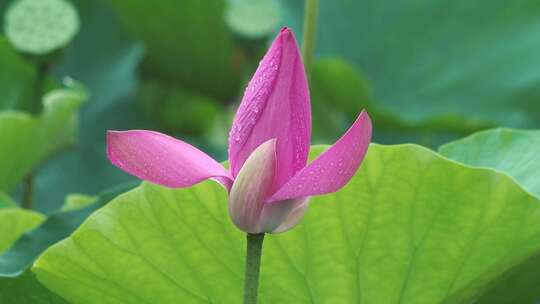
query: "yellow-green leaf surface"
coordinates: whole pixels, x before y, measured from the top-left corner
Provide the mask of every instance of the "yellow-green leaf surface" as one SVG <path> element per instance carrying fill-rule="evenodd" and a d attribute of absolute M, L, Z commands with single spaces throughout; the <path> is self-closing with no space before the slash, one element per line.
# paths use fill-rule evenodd
<path fill-rule="evenodd" d="M 74 141 L 74 136 L 76 125 L 76 110 L 86 98 L 86 93 L 79 87 L 55 90 L 44 96 L 44 110 L 38 117 L 19 111 L 5 111 L 0 113 L 0 169 L 0 190 L 9 191 L 35 166 L 52 153 Z"/>
<path fill-rule="evenodd" d="M 495 129 L 486 131 L 479 132 L 460 140 L 444 145 L 439 149 L 440 153 L 450 158 L 471 166 L 491 168 L 508 174 L 515 178 L 523 187 L 540 197 L 540 150 L 540 131 L 507 129 Z"/>
<path fill-rule="evenodd" d="M 64 204 L 61 208 L 61 211 L 69 211 L 81 209 L 86 207 L 96 202 L 99 198 L 96 196 L 91 196 L 83 194 L 75 193 L 67 195 Z"/>
<path fill-rule="evenodd" d="M 413 145 L 389 146 L 372 145 L 361 169 L 348 185 L 336 194 L 313 198 L 310 208 L 301 224 L 289 232 L 269 236 L 265 239 L 259 303 L 473 303 L 499 281 L 501 275 L 513 270 L 539 271 L 535 268 L 521 269 L 521 264 L 540 250 L 540 203 L 509 177 L 492 170 L 468 167 L 441 157 L 432 151 Z M 227 213 L 226 190 L 212 182 L 206 182 L 188 189 L 173 190 L 146 183 L 122 195 L 95 213 L 70 237 L 48 249 L 35 263 L 33 270 L 43 284 L 72 303 L 240 303 L 241 295 L 245 244 L 244 235 L 232 225 Z M 521 291 L 509 289 L 505 292 L 517 299 Z"/>
<path fill-rule="evenodd" d="M 25 273 L 17 277 L 5 277 L 0 274 L 0 303 L 4 304 L 62 304 L 66 303 L 60 298 L 52 293 L 37 281 L 34 274 L 27 270 Z M 39 226 L 45 219 L 43 215 L 32 211 L 16 208 L 5 208 L 0 210 L 0 261 L 2 258 L 2 254 L 21 236 L 25 233 Z"/>
<path fill-rule="evenodd" d="M 18 239 L 22 234 L 37 227 L 44 220 L 44 216 L 35 212 L 18 208 L 4 208 L 0 210 L 0 254 L 1 254 L 12 245 L 14 241 Z"/>

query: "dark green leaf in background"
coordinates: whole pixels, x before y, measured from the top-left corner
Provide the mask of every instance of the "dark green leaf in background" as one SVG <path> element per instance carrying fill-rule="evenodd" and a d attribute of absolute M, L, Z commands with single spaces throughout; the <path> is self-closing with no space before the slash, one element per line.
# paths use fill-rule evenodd
<path fill-rule="evenodd" d="M 35 176 L 35 204 L 38 209 L 47 212 L 60 208 L 66 195 L 73 193 L 94 194 L 131 179 L 128 175 L 110 165 L 105 154 L 105 135 L 107 129 L 143 129 L 152 127 L 136 103 L 133 95 L 137 84 L 136 68 L 142 55 L 142 46 L 133 41 L 122 29 L 117 19 L 106 1 L 80 0 L 74 2 L 80 15 L 82 25 L 80 32 L 75 38 L 70 48 L 66 49 L 63 61 L 54 68 L 54 73 L 59 76 L 69 75 L 85 84 L 91 94 L 89 101 L 80 110 L 80 129 L 77 146 L 52 159 L 41 167 Z"/>
<path fill-rule="evenodd" d="M 128 30 L 145 43 L 147 53 L 144 64 L 144 72 L 150 77 L 192 90 L 202 92 L 215 97 L 226 98 L 236 93 L 239 77 L 239 58 L 235 56 L 232 35 L 227 29 L 224 22 L 225 0 L 208 1 L 190 0 L 177 1 L 173 0 L 154 1 L 140 0 L 112 0 L 113 4 Z"/>
<path fill-rule="evenodd" d="M 138 92 L 138 100 L 145 112 L 155 121 L 159 122 L 161 128 L 167 130 L 180 130 L 185 135 L 196 135 L 207 134 L 212 126 L 218 115 L 223 114 L 223 106 L 214 98 L 192 92 L 188 90 L 166 85 L 160 82 L 147 80 L 140 85 Z"/>
<path fill-rule="evenodd" d="M 8 195 L 3 192 L 0 192 L 0 208 L 4 208 L 15 207 L 17 206 L 17 203 Z"/>
<path fill-rule="evenodd" d="M 369 85 L 365 79 L 348 63 L 338 58 L 323 58 L 316 61 L 311 68 L 310 87 L 311 88 L 310 95 L 312 101 L 313 125 L 313 132 L 316 140 L 337 139 L 354 121 L 363 108 L 370 108 L 370 115 L 372 115 L 373 108 L 370 101 L 370 90 Z"/>
<path fill-rule="evenodd" d="M 12 304 L 68 304 L 58 296 L 54 294 L 37 281 L 34 274 L 28 271 L 19 277 L 15 278 L 6 278 L 0 277 L 0 303 Z"/>
<path fill-rule="evenodd" d="M 0 70 L 0 110 L 25 108 L 31 101 L 32 95 L 32 90 L 35 78 L 35 70 L 32 65 L 19 56 L 4 37 L 0 37 L 0 66 L 2 67 Z"/>
<path fill-rule="evenodd" d="M 456 0 L 416 1 L 367 0 L 363 1 L 337 0 L 333 1 L 320 1 L 317 40 L 317 55 L 341 56 L 364 73 L 372 86 L 373 100 L 377 102 L 377 108 L 389 113 L 403 123 L 413 125 L 426 125 L 447 130 L 469 131 L 494 124 L 517 127 L 530 126 L 539 126 L 540 72 L 540 20 L 538 16 L 540 2 L 533 0 L 486 0 L 478 1 Z M 284 23 L 294 28 L 297 34 L 301 32 L 303 1 L 281 1 L 286 13 Z"/>

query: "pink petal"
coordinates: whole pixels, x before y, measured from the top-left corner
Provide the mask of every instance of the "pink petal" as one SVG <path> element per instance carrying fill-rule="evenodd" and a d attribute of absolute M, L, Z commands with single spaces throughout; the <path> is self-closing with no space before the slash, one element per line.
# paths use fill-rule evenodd
<path fill-rule="evenodd" d="M 188 187 L 207 179 L 213 178 L 225 186 L 229 190 L 232 183 L 232 178 L 229 172 L 220 164 L 203 152 L 184 142 L 157 132 L 141 130 L 133 130 L 129 131 L 107 131 L 107 154 L 110 161 L 117 167 L 143 180 L 173 188 Z"/>
<path fill-rule="evenodd" d="M 296 204 L 294 208 L 288 215 L 286 219 L 276 228 L 271 233 L 279 233 L 287 231 L 291 229 L 298 224 L 301 219 L 302 219 L 309 204 L 309 198 L 301 198 L 296 200 L 295 198 Z M 280 205 L 282 202 L 274 204 L 265 204 L 265 207 L 276 205 Z"/>
<path fill-rule="evenodd" d="M 229 137 L 229 156 L 232 174 L 236 177 L 247 158 L 259 145 L 274 137 L 277 141 L 276 155 L 277 159 L 276 175 L 272 187 L 274 191 L 282 186 L 298 171 L 306 165 L 311 134 L 311 114 L 308 87 L 304 67 L 294 35 L 289 29 L 283 28 L 260 63 L 258 68 L 248 86 L 238 110 Z"/>
<path fill-rule="evenodd" d="M 234 224 L 240 229 L 249 233 L 269 233 L 285 231 L 296 225 L 302 217 L 307 206 L 308 198 L 292 199 L 273 204 L 266 203 L 271 191 L 272 182 L 274 179 L 276 160 L 276 142 L 274 138 L 257 147 L 246 161 L 235 180 L 230 192 L 228 205 L 229 213 Z"/>
<path fill-rule="evenodd" d="M 242 230 L 251 233 L 259 233 L 263 232 L 261 217 L 266 200 L 270 194 L 272 183 L 274 179 L 276 159 L 275 152 L 275 139 L 272 139 L 259 146 L 249 157 L 240 171 L 235 180 L 230 192 L 228 209 L 232 220 L 235 225 Z"/>
<path fill-rule="evenodd" d="M 300 171 L 271 197 L 269 202 L 275 202 L 288 199 L 324 194 L 334 192 L 343 187 L 353 176 L 359 167 L 367 151 L 371 138 L 372 128 L 371 121 L 367 113 L 363 111 L 351 127 L 336 143 L 311 163 Z"/>

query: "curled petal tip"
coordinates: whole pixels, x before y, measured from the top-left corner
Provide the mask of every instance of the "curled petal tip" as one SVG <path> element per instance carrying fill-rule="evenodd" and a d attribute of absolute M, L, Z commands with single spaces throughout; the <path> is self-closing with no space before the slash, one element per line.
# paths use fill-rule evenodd
<path fill-rule="evenodd" d="M 279 36 L 285 37 L 294 36 L 294 34 L 290 29 L 289 27 L 282 27 L 279 34 L 281 35 Z"/>
<path fill-rule="evenodd" d="M 347 184 L 359 168 L 371 142 L 372 128 L 371 121 L 367 112 L 362 111 L 354 123 L 340 139 L 331 147 L 316 158 L 312 163 L 305 167 L 296 174 L 282 187 L 268 200 L 273 203 L 282 200 L 331 193 L 337 191 Z"/>

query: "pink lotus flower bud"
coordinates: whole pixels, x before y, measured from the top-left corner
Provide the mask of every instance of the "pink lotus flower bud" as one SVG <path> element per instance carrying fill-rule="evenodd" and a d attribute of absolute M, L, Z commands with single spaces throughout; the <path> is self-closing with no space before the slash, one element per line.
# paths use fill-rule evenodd
<path fill-rule="evenodd" d="M 289 29 L 283 27 L 260 64 L 248 86 L 235 117 L 229 138 L 229 153 L 230 171 L 201 151 L 184 142 L 156 132 L 144 131 L 108 132 L 108 156 L 112 163 L 125 171 L 145 180 L 172 188 L 187 187 L 209 178 L 219 181 L 229 192 L 229 213 L 234 224 L 240 229 L 249 233 L 271 233 L 287 231 L 299 222 L 308 206 L 309 197 L 337 191 L 349 181 L 358 169 L 367 151 L 371 138 L 372 128 L 370 119 L 366 112 L 362 112 L 347 132 L 332 146 L 307 165 L 311 133 L 311 115 L 309 94 L 305 71 L 294 35 Z"/>

